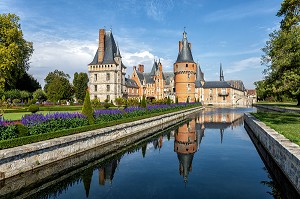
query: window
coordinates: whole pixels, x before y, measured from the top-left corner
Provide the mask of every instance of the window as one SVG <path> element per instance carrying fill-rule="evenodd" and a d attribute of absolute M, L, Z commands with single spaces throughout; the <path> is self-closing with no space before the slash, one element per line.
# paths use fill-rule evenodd
<path fill-rule="evenodd" d="M 106 81 L 109 81 L 110 79 L 110 73 L 107 73 L 106 76 Z"/>
<path fill-rule="evenodd" d="M 187 90 L 190 91 L 191 89 L 191 88 L 190 84 L 187 84 Z"/>
<path fill-rule="evenodd" d="M 94 85 L 94 90 L 96 93 L 97 89 L 97 85 Z"/>
<path fill-rule="evenodd" d="M 110 91 L 110 85 L 107 85 L 107 91 Z"/>
<path fill-rule="evenodd" d="M 134 88 L 132 88 L 132 94 L 134 94 Z"/>
<path fill-rule="evenodd" d="M 186 64 L 186 67 L 188 67 L 188 64 Z"/>
<path fill-rule="evenodd" d="M 94 74 L 94 80 L 96 83 L 97 79 L 97 74 Z"/>
<path fill-rule="evenodd" d="M 190 79 L 190 73 L 188 73 L 188 79 Z"/>
<path fill-rule="evenodd" d="M 97 95 L 94 95 L 94 99 L 97 99 Z"/>

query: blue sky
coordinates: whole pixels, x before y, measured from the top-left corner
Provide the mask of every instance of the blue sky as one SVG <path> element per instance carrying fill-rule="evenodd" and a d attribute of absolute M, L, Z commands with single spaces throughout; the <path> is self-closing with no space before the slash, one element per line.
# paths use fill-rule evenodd
<path fill-rule="evenodd" d="M 133 65 L 145 64 L 145 70 L 149 72 L 155 59 L 160 59 L 163 65 L 163 71 L 171 71 L 178 54 L 178 41 L 182 39 L 182 33 L 185 26 L 188 40 L 192 43 L 192 53 L 195 61 L 199 62 L 205 75 L 205 80 L 219 80 L 219 67 L 221 61 L 224 71 L 225 80 L 243 80 L 246 88 L 254 88 L 253 82 L 263 79 L 262 71 L 265 67 L 260 64 L 260 58 L 263 53 L 260 49 L 264 47 L 269 35 L 274 29 L 279 29 L 280 18 L 275 16 L 280 7 L 282 0 L 254 0 L 248 1 L 240 0 L 159 0 L 70 0 L 0 0 L 0 13 L 15 13 L 21 18 L 20 22 L 25 39 L 33 42 L 34 51 L 29 72 L 44 86 L 44 79 L 48 73 L 56 69 L 64 71 L 72 76 L 76 72 L 87 72 L 87 66 L 92 60 L 98 46 L 98 32 L 100 28 L 112 29 L 115 39 L 118 43 L 124 63 L 127 67 L 127 75 L 131 75 Z"/>

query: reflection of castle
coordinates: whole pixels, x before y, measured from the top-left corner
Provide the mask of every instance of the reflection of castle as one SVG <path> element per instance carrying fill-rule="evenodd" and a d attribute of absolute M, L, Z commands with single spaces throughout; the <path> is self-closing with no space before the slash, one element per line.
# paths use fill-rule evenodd
<path fill-rule="evenodd" d="M 184 182 L 187 182 L 188 175 L 189 173 L 192 169 L 192 164 L 194 153 L 198 150 L 203 134 L 201 134 L 201 132 L 195 130 L 195 120 L 191 120 L 191 121 L 179 127 L 175 132 L 174 150 L 177 154 L 179 161 L 179 168 L 180 176 L 181 174 L 184 178 Z"/>
<path fill-rule="evenodd" d="M 191 170 L 192 172 L 192 163 L 195 152 L 198 150 L 203 137 L 204 137 L 204 133 L 205 129 L 220 129 L 221 144 L 223 139 L 224 129 L 230 127 L 232 128 L 243 124 L 243 119 L 242 115 L 234 112 L 218 113 L 211 114 L 203 112 L 197 116 L 196 119 L 192 120 L 185 124 L 181 126 L 175 131 L 174 135 L 175 139 L 174 144 L 174 150 L 177 154 L 179 162 L 179 172 L 184 178 L 184 182 L 186 183 L 188 179 L 188 175 Z"/>
<path fill-rule="evenodd" d="M 101 185 L 105 185 L 105 182 L 108 180 L 111 184 L 114 176 L 114 174 L 116 169 L 120 161 L 121 160 L 115 160 L 115 159 L 111 161 L 111 162 L 104 165 L 99 168 L 99 184 Z"/>

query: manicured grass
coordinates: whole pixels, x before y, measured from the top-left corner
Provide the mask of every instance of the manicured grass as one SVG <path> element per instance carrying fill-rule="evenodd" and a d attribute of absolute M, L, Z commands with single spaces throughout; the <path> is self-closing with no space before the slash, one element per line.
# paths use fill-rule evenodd
<path fill-rule="evenodd" d="M 4 115 L 3 115 L 5 120 L 21 120 L 22 116 L 26 115 L 27 114 L 31 114 L 31 112 L 17 112 L 15 113 L 4 113 Z M 81 110 L 71 110 L 69 111 L 39 111 L 36 113 L 41 113 L 45 115 L 49 113 L 60 112 L 81 112 Z"/>
<path fill-rule="evenodd" d="M 258 102 L 257 104 L 272 106 L 278 107 L 280 108 L 295 109 L 300 109 L 300 107 L 299 105 L 298 107 L 296 102 L 268 102 L 264 101 L 262 102 Z"/>
<path fill-rule="evenodd" d="M 300 145 L 300 114 L 292 113 L 278 113 L 268 112 L 264 113 L 260 112 L 262 113 L 252 113 L 253 115 L 268 126 L 272 128 L 293 142 L 299 145 Z"/>

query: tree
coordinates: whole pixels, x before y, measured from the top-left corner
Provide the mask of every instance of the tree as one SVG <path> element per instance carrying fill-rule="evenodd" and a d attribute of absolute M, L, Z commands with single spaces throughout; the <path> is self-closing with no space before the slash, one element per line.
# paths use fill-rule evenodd
<path fill-rule="evenodd" d="M 47 91 L 47 90 L 49 86 L 49 85 L 55 78 L 60 77 L 67 79 L 71 78 L 70 77 L 69 74 L 65 74 L 63 71 L 55 70 L 54 72 L 50 72 L 46 77 L 46 78 L 44 79 L 45 83 L 44 89 L 46 93 Z"/>
<path fill-rule="evenodd" d="M 124 101 L 123 98 L 120 97 L 115 99 L 115 103 L 119 108 L 122 104 L 123 106 Z"/>
<path fill-rule="evenodd" d="M 23 76 L 17 80 L 16 87 L 16 89 L 22 90 L 30 92 L 33 92 L 37 90 L 37 89 L 41 89 L 41 86 L 39 82 L 31 75 L 26 72 L 25 72 Z"/>
<path fill-rule="evenodd" d="M 266 42 L 266 46 L 262 50 L 266 54 L 262 56 L 262 63 L 268 67 L 264 72 L 265 76 L 265 85 L 264 85 L 267 90 L 270 90 L 273 96 L 281 96 L 285 95 L 298 100 L 298 106 L 300 106 L 300 41 L 299 12 L 300 4 L 292 0 L 285 0 L 282 4 L 282 6 L 277 15 L 280 16 L 285 16 L 281 23 L 281 29 L 275 31 L 270 34 L 270 40 Z"/>
<path fill-rule="evenodd" d="M 87 73 L 84 73 L 82 72 L 78 74 L 77 71 L 74 75 L 73 84 L 75 92 L 75 96 L 77 100 L 79 99 L 83 101 L 85 96 L 85 93 L 88 87 L 88 83 L 89 79 Z"/>
<path fill-rule="evenodd" d="M 94 112 L 91 104 L 89 92 L 90 91 L 86 90 L 86 93 L 83 106 L 82 109 L 82 115 L 83 113 L 86 117 L 87 116 L 89 123 L 90 124 L 94 124 L 95 121 L 93 113 Z"/>
<path fill-rule="evenodd" d="M 285 0 L 281 3 L 281 7 L 277 14 L 278 17 L 282 17 L 283 15 L 283 18 L 281 22 L 281 27 L 280 25 L 281 30 L 290 30 L 290 28 L 296 25 L 299 25 L 300 17 L 300 1 L 298 0 Z"/>
<path fill-rule="evenodd" d="M 6 84 L 9 87 L 15 88 L 16 83 L 18 79 L 18 77 L 22 77 L 29 68 L 29 60 L 33 52 L 33 47 L 32 42 L 28 42 L 23 38 L 23 34 L 19 22 L 20 18 L 14 14 L 0 14 L 0 90 L 4 90 Z"/>
<path fill-rule="evenodd" d="M 141 102 L 141 107 L 146 108 L 147 107 L 146 98 L 145 100 L 145 95 L 143 95 Z"/>
<path fill-rule="evenodd" d="M 44 89 L 46 93 L 48 99 L 54 102 L 56 102 L 59 100 L 69 100 L 71 99 L 73 94 L 74 94 L 74 90 L 72 86 L 69 81 L 70 76 L 62 71 L 55 70 L 54 72 L 50 72 L 45 79 L 45 83 Z"/>
<path fill-rule="evenodd" d="M 33 92 L 33 98 L 40 102 L 45 101 L 47 99 L 46 94 L 42 89 L 37 89 L 37 90 Z"/>

